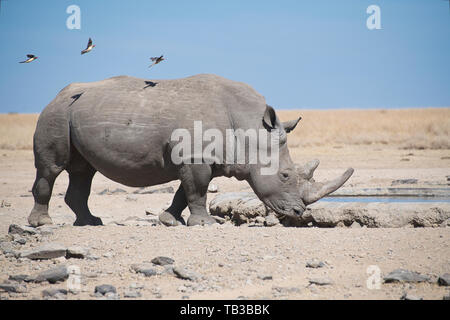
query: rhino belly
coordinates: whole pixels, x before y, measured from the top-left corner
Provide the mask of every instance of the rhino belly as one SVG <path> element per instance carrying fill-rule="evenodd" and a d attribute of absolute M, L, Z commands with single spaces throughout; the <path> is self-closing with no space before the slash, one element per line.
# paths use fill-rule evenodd
<path fill-rule="evenodd" d="M 130 123 L 98 122 L 91 124 L 87 121 L 83 125 L 71 127 L 71 140 L 73 145 L 90 164 L 98 171 L 112 180 L 128 186 L 139 187 L 155 185 L 178 179 L 175 168 L 165 154 L 165 143 L 161 136 L 161 131 L 151 126 L 141 126 Z"/>

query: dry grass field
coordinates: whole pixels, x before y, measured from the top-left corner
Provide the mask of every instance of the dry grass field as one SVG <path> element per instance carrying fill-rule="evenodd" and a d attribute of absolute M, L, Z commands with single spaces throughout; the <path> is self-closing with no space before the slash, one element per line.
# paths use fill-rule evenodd
<path fill-rule="evenodd" d="M 425 108 L 421 109 L 371 110 L 301 110 L 277 111 L 282 120 L 293 119 L 299 115 L 303 118 L 298 127 L 289 137 L 290 148 L 314 146 L 360 145 L 383 144 L 402 149 L 450 149 L 450 108 Z M 0 149 L 14 150 L 27 149 L 32 149 L 32 138 L 38 116 L 37 114 L 0 114 Z"/>
<path fill-rule="evenodd" d="M 283 111 L 277 112 L 282 120 L 292 119 L 299 115 L 303 117 L 298 128 L 289 135 L 290 148 L 313 146 L 359 145 L 382 144 L 397 147 L 401 149 L 450 149 L 450 108 L 423 108 L 418 109 L 370 110 L 329 110 L 319 111 L 303 110 Z"/>

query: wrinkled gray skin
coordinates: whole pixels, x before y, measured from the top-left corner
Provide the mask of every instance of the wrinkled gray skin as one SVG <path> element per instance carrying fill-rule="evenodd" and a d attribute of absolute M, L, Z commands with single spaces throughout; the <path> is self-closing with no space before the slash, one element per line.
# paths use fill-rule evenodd
<path fill-rule="evenodd" d="M 291 131 L 300 119 L 282 124 L 272 108 L 266 105 L 264 98 L 246 84 L 232 81 L 213 75 L 198 75 L 184 79 L 149 81 L 125 76 L 115 77 L 94 83 L 75 83 L 64 88 L 40 115 L 34 137 L 35 166 L 37 170 L 36 178 L 32 191 L 36 203 L 28 219 L 30 225 L 35 226 L 53 223 L 47 209 L 56 177 L 65 169 L 69 174 L 69 185 L 64 200 L 76 215 L 75 226 L 102 225 L 101 219 L 92 215 L 87 206 L 93 175 L 98 171 L 112 180 L 131 187 L 142 187 L 156 185 L 179 179 L 181 183 L 169 208 L 160 215 L 160 220 L 167 225 L 185 224 L 180 213 L 188 206 L 191 213 L 187 225 L 210 224 L 216 221 L 208 215 L 206 208 L 206 196 L 208 185 L 212 178 L 219 176 L 235 177 L 240 180 L 246 180 L 260 199 L 276 212 L 290 216 L 300 216 L 306 208 L 302 199 L 314 199 L 318 195 L 308 195 L 316 190 L 306 183 L 303 191 L 298 189 L 299 177 L 289 155 L 285 132 Z M 203 121 L 203 130 L 211 128 L 219 129 L 225 138 L 225 129 L 253 129 L 280 130 L 280 166 L 277 174 L 264 176 L 260 174 L 261 165 L 223 164 L 188 164 L 174 165 L 171 159 L 171 151 L 175 143 L 170 138 L 174 129 L 185 128 L 193 134 L 194 121 Z"/>

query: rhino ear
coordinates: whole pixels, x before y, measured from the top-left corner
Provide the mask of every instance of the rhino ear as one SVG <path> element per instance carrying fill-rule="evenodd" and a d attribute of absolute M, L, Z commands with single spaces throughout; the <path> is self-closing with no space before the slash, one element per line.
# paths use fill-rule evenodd
<path fill-rule="evenodd" d="M 298 123 L 302 118 L 300 116 L 298 119 L 285 122 L 282 123 L 285 131 L 286 133 L 290 133 L 293 129 L 294 130 Z"/>
<path fill-rule="evenodd" d="M 270 130 L 280 128 L 280 122 L 272 106 L 266 105 L 266 109 L 263 118 L 263 123 L 266 128 L 266 129 Z"/>

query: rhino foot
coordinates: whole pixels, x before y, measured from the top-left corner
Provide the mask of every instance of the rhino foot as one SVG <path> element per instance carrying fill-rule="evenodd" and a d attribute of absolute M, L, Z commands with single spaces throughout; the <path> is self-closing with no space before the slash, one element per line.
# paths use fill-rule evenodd
<path fill-rule="evenodd" d="M 208 215 L 191 214 L 188 220 L 187 226 L 203 225 L 209 225 L 217 223 L 217 222 L 215 219 Z"/>
<path fill-rule="evenodd" d="M 86 219 L 76 219 L 73 225 L 76 226 L 96 226 L 103 225 L 102 221 L 100 218 L 93 216 L 90 217 Z"/>
<path fill-rule="evenodd" d="M 167 226 L 175 226 L 186 225 L 186 224 L 183 218 L 180 215 L 178 218 L 174 216 L 174 215 L 167 211 L 163 211 L 159 216 L 159 218 L 160 222 Z"/>
<path fill-rule="evenodd" d="M 33 227 L 37 227 L 50 224 L 53 224 L 53 222 L 49 215 L 47 213 L 45 214 L 40 213 L 36 212 L 32 212 L 28 218 L 28 220 L 29 224 Z"/>

